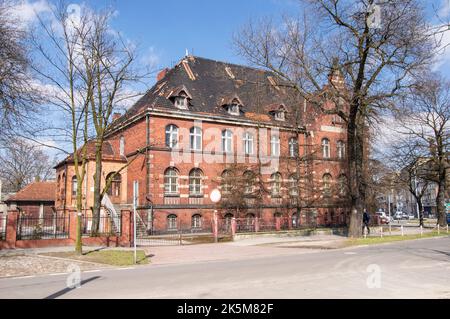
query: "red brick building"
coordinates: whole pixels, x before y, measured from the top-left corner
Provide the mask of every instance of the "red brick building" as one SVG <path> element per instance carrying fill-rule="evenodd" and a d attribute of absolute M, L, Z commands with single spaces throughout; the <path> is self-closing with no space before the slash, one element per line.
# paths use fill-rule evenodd
<path fill-rule="evenodd" d="M 219 216 L 227 220 L 231 217 L 251 219 L 258 217 L 264 223 L 270 223 L 278 216 L 283 216 L 292 227 L 308 224 L 345 224 L 347 208 L 345 155 L 346 131 L 343 124 L 336 116 L 320 113 L 272 73 L 258 69 L 189 56 L 170 69 L 163 70 L 158 76 L 157 83 L 133 106 L 120 118 L 116 119 L 108 137 L 105 155 L 104 178 L 124 165 L 129 164 L 113 184 L 109 193 L 116 205 L 132 205 L 133 181 L 139 183 L 139 220 L 149 228 L 164 230 L 185 227 L 201 228 L 209 225 L 213 210 L 218 208 Z M 58 184 L 56 206 L 69 208 L 74 206 L 73 165 L 69 159 L 57 165 Z M 87 208 L 91 206 L 94 164 L 90 162 L 92 174 L 88 172 L 83 194 Z M 221 189 L 222 201 L 216 206 L 209 199 L 210 192 L 216 188 Z M 341 86 L 343 84 L 336 69 L 328 78 Z"/>
<path fill-rule="evenodd" d="M 34 182 L 26 186 L 14 195 L 9 197 L 5 202 L 9 207 L 7 209 L 15 210 L 17 209 L 22 215 L 35 218 L 53 217 L 55 206 L 56 183 L 53 181 L 45 181 L 43 182 Z"/>

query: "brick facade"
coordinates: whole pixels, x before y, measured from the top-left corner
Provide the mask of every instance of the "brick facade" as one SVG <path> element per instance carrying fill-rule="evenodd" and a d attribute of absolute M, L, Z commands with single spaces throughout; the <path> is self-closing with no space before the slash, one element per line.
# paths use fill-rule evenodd
<path fill-rule="evenodd" d="M 211 101 L 221 100 L 221 87 L 215 87 L 214 92 L 208 95 L 214 84 L 202 79 L 204 70 L 200 67 L 223 68 L 228 72 L 216 76 L 221 77 L 231 76 L 227 68 L 240 75 L 240 67 L 217 62 L 213 64 L 204 59 L 189 57 L 186 62 L 191 65 L 191 69 L 186 70 L 186 63 L 181 63 L 172 70 L 166 71 L 147 95 L 119 119 L 107 139 L 115 154 L 121 153 L 121 140 L 127 162 L 133 161 L 121 174 L 121 196 L 115 201 L 119 204 L 132 204 L 134 180 L 139 182 L 139 210 L 142 218 L 152 224 L 155 229 L 166 229 L 170 226 L 168 216 L 176 215 L 177 223 L 183 227 L 191 226 L 194 215 L 200 215 L 202 225 L 210 225 L 214 209 L 218 209 L 219 218 L 231 213 L 235 218 L 245 218 L 249 213 L 268 223 L 274 221 L 277 214 L 292 220 L 294 214 L 298 214 L 300 224 L 345 224 L 347 217 L 347 199 L 340 178 L 346 175 L 345 157 L 346 131 L 344 125 L 333 116 L 319 113 L 310 105 L 302 101 L 288 104 L 286 116 L 290 120 L 282 121 L 274 120 L 271 111 L 273 107 L 262 104 L 260 110 L 249 104 L 256 98 L 252 92 L 242 92 L 241 83 L 233 77 L 230 81 L 236 84 L 236 96 L 243 99 L 242 108 L 245 112 L 237 116 L 224 115 L 221 105 L 205 105 Z M 236 209 L 213 205 L 208 196 L 214 188 L 224 189 L 222 173 L 231 167 L 238 167 L 242 171 L 257 171 L 261 183 L 267 187 L 259 198 L 245 198 L 247 208 L 238 214 Z M 58 183 L 57 207 L 73 207 L 74 203 L 71 191 L 71 179 L 74 174 L 72 164 L 66 163 L 57 167 L 57 177 L 62 181 Z M 168 168 L 175 168 L 177 176 L 177 194 L 166 194 L 165 189 L 165 173 Z M 91 207 L 94 162 L 88 164 L 87 185 L 83 185 L 86 207 Z M 187 110 L 177 108 L 170 103 L 172 94 L 184 91 L 192 100 Z M 195 126 L 201 128 L 202 149 L 196 151 L 190 151 L 190 129 Z M 190 193 L 189 176 L 193 169 L 201 169 L 201 193 Z M 233 155 L 227 155 L 222 150 L 222 134 L 223 130 L 231 130 L 233 138 Z M 178 146 L 171 148 L 166 145 L 166 129 L 172 124 L 178 128 Z M 243 137 L 245 132 L 252 132 L 253 138 L 254 155 L 243 155 L 244 146 Z M 125 163 L 104 160 L 104 177 L 110 172 L 120 169 Z M 294 173 L 299 177 L 298 196 L 290 195 L 290 178 Z M 279 195 L 273 196 L 273 177 L 275 173 L 281 174 L 281 187 Z M 271 137 L 279 136 L 280 156 L 271 155 Z M 264 94 L 269 95 L 261 99 L 273 100 L 280 95 L 280 88 L 270 87 Z M 298 156 L 290 156 L 289 142 L 293 137 L 298 142 Z M 329 155 L 324 158 L 323 141 L 328 141 Z M 301 119 L 301 124 L 291 122 L 294 114 Z M 262 73 L 258 70 L 246 68 L 245 72 Z M 344 145 L 339 158 L 338 142 Z M 146 148 L 145 153 L 136 155 L 136 150 Z M 331 191 L 323 190 L 326 183 Z M 325 177 L 330 179 L 324 184 Z"/>

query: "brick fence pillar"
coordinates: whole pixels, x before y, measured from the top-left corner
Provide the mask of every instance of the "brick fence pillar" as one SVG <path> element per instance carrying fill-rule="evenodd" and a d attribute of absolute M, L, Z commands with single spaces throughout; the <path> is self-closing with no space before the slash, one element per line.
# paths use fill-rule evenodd
<path fill-rule="evenodd" d="M 15 248 L 16 244 L 17 236 L 17 227 L 19 215 L 19 213 L 17 210 L 7 211 L 6 235 L 6 243 L 9 249 L 10 248 Z"/>
<path fill-rule="evenodd" d="M 69 239 L 76 241 L 77 231 L 77 226 L 78 216 L 76 210 L 70 210 L 68 211 L 69 217 Z"/>
<path fill-rule="evenodd" d="M 231 222 L 231 233 L 233 241 L 234 241 L 236 233 L 237 224 L 236 223 L 236 218 L 234 217 L 232 217 Z"/>
<path fill-rule="evenodd" d="M 290 231 L 293 227 L 292 220 L 292 215 L 288 214 L 288 228 Z"/>
<path fill-rule="evenodd" d="M 257 217 L 256 216 L 254 221 L 255 225 L 255 232 L 259 232 L 259 218 Z"/>
<path fill-rule="evenodd" d="M 128 210 L 122 210 L 121 213 L 121 232 L 120 245 L 122 246 L 126 246 L 128 247 L 132 245 L 134 237 L 134 233 L 133 235 L 134 230 L 132 212 Z"/>
<path fill-rule="evenodd" d="M 217 243 L 218 241 L 218 214 L 216 210 L 213 213 L 213 230 L 214 242 Z"/>
<path fill-rule="evenodd" d="M 275 216 L 275 225 L 276 231 L 280 231 L 281 229 L 281 219 L 278 215 L 276 218 Z"/>

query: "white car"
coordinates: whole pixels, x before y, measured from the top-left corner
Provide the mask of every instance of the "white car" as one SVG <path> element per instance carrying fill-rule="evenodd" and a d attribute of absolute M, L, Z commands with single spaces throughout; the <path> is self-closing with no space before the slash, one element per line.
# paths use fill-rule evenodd
<path fill-rule="evenodd" d="M 403 212 L 401 211 L 397 211 L 394 215 L 394 219 L 399 220 L 401 220 L 403 217 Z"/>
<path fill-rule="evenodd" d="M 380 217 L 381 224 L 382 223 L 389 224 L 390 222 L 389 216 L 386 215 L 385 212 L 381 211 L 379 211 L 375 213 L 376 215 Z"/>

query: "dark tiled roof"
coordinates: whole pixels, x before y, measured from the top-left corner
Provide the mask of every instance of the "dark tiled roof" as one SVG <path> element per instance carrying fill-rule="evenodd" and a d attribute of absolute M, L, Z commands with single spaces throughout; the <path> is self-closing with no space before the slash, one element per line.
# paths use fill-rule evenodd
<path fill-rule="evenodd" d="M 48 181 L 44 182 L 35 182 L 28 185 L 14 195 L 9 197 L 5 202 L 27 201 L 50 202 L 55 201 L 56 191 L 56 183 L 53 181 Z"/>
<path fill-rule="evenodd" d="M 180 61 L 176 66 L 168 71 L 165 76 L 161 79 L 134 105 L 118 120 L 115 126 L 138 114 L 147 108 L 170 109 L 176 109 L 169 97 L 184 86 L 191 96 L 189 108 L 191 112 L 214 115 L 219 115 L 224 117 L 235 118 L 233 115 L 229 115 L 223 107 L 224 103 L 235 97 L 239 99 L 243 105 L 244 117 L 247 112 L 252 116 L 246 118 L 255 120 L 257 118 L 272 121 L 272 117 L 268 116 L 268 109 L 272 109 L 277 104 L 284 104 L 287 110 L 292 110 L 294 104 L 299 105 L 299 100 L 288 87 L 272 73 L 264 70 L 201 58 L 189 56 Z M 187 64 L 190 70 L 185 69 Z"/>

